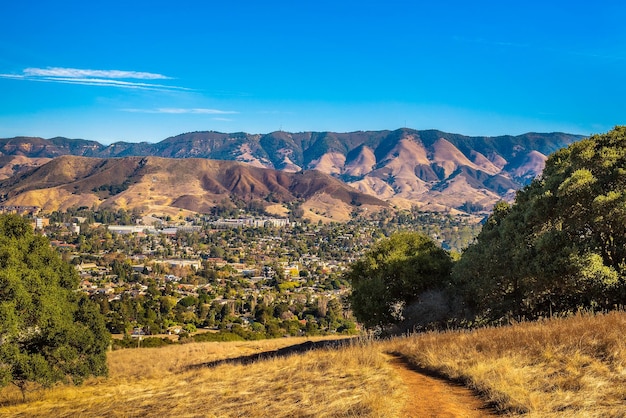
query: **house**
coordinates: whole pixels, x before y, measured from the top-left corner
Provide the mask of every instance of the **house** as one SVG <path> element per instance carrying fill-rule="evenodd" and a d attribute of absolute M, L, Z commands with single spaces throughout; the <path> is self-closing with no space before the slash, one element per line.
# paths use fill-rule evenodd
<path fill-rule="evenodd" d="M 143 273 L 145 266 L 143 264 L 139 264 L 137 265 L 133 265 L 132 268 L 133 272 L 138 273 Z"/>
<path fill-rule="evenodd" d="M 190 267 L 194 269 L 194 270 L 198 270 L 202 268 L 201 261 L 199 260 L 177 259 L 167 259 L 169 260 L 159 261 L 158 262 L 166 263 L 171 267 Z"/>
<path fill-rule="evenodd" d="M 108 230 L 113 233 L 122 234 L 128 234 L 137 233 L 137 234 L 146 232 L 150 233 L 154 233 L 157 231 L 152 227 L 137 225 L 108 225 Z"/>
<path fill-rule="evenodd" d="M 87 272 L 98 271 L 99 267 L 94 263 L 82 263 L 78 265 L 76 265 L 76 269 L 80 272 Z"/>
<path fill-rule="evenodd" d="M 63 241 L 55 240 L 51 241 L 50 240 L 50 245 L 54 247 L 61 248 L 72 249 L 76 249 L 76 245 L 72 244 L 69 244 Z"/>

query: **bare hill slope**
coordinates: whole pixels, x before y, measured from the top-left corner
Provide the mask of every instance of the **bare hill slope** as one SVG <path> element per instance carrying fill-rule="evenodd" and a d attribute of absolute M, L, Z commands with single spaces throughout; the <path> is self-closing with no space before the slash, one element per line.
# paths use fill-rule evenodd
<path fill-rule="evenodd" d="M 96 158 L 64 156 L 55 159 L 22 175 L 0 181 L 0 188 L 4 205 L 40 206 L 46 211 L 62 209 L 72 206 L 110 206 L 148 211 L 159 211 L 166 207 L 173 207 L 198 212 L 206 212 L 216 205 L 238 199 L 263 205 L 298 202 L 304 206 L 310 201 L 327 200 L 337 213 L 329 212 L 328 217 L 345 217 L 345 211 L 356 205 L 377 208 L 385 207 L 389 205 L 376 197 L 361 193 L 337 179 L 318 171 L 311 170 L 293 173 L 257 167 L 232 161 L 220 161 L 204 159 L 173 159 L 154 157 Z"/>
<path fill-rule="evenodd" d="M 304 170 L 319 170 L 351 185 L 360 191 L 382 199 L 409 202 L 424 209 L 459 208 L 468 207 L 489 209 L 497 200 L 509 197 L 542 171 L 547 155 L 582 138 L 581 136 L 558 133 L 530 133 L 518 136 L 472 137 L 432 130 L 420 131 L 405 128 L 392 131 L 361 131 L 348 133 L 318 132 L 292 133 L 281 131 L 264 134 L 195 132 L 178 135 L 156 143 L 116 143 L 106 146 L 93 141 L 62 138 L 43 139 L 23 137 L 0 139 L 0 178 L 23 173 L 26 167 L 35 166 L 55 157 L 73 155 L 102 158 L 121 157 L 157 157 L 183 159 L 196 158 L 242 162 L 257 168 L 268 168 L 294 173 Z M 236 193 L 246 193 L 246 189 L 261 187 L 259 193 L 267 192 L 264 187 L 231 168 L 227 173 L 235 177 L 226 179 L 223 175 L 218 184 L 228 190 L 231 185 Z M 25 160 L 20 163 L 11 163 L 10 157 L 19 157 Z M 208 190 L 218 190 L 219 186 L 209 184 L 213 178 L 207 182 Z M 269 192 L 281 194 L 285 192 L 279 187 Z"/>

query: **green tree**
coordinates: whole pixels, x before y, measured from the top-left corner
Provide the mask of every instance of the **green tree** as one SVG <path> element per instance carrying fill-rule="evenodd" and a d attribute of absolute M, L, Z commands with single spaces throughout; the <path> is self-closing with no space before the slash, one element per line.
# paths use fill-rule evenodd
<path fill-rule="evenodd" d="M 88 375 L 103 375 L 107 374 L 106 353 L 110 338 L 97 305 L 76 291 L 78 282 L 77 272 L 52 250 L 47 239 L 34 233 L 26 221 L 16 215 L 2 215 L 0 219 L 0 386 L 14 384 L 19 387 L 24 397 L 28 382 L 35 382 L 47 387 L 57 381 L 70 381 L 79 385 Z"/>
<path fill-rule="evenodd" d="M 419 299 L 420 294 L 432 289 L 444 288 L 449 281 L 452 262 L 448 253 L 442 249 L 429 237 L 413 232 L 401 232 L 379 242 L 359 260 L 352 264 L 345 277 L 349 280 L 352 286 L 350 301 L 355 317 L 368 328 L 383 327 L 399 323 L 403 318 L 403 309 Z"/>
<path fill-rule="evenodd" d="M 473 245 L 464 252 L 454 271 L 455 282 L 463 288 L 469 307 L 489 321 L 499 321 L 510 316 L 531 318 L 584 308 L 610 309 L 626 301 L 626 169 L 626 127 L 617 127 L 606 134 L 593 136 L 556 152 L 549 157 L 542 175 L 517 194 L 514 204 L 509 209 L 498 205 Z"/>

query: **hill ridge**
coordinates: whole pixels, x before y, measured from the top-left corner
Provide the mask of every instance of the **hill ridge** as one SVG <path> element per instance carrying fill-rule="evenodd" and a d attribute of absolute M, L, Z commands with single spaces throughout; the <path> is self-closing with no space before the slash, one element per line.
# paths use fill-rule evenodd
<path fill-rule="evenodd" d="M 169 207 L 195 212 L 207 212 L 212 207 L 227 202 L 232 205 L 238 200 L 266 207 L 278 204 L 288 205 L 299 204 L 305 207 L 315 207 L 314 202 L 324 196 L 329 202 L 327 218 L 342 220 L 353 207 L 370 207 L 374 210 L 390 206 L 385 201 L 362 193 L 331 176 L 316 170 L 307 170 L 295 173 L 256 167 L 245 163 L 195 158 L 179 159 L 150 157 L 99 158 L 66 155 L 53 159 L 47 163 L 24 174 L 0 181 L 1 204 L 7 206 L 39 206 L 45 211 L 63 210 L 73 206 L 112 206 L 128 209 L 139 209 L 146 212 L 166 212 Z"/>
<path fill-rule="evenodd" d="M 68 155 L 98 158 L 152 157 L 183 159 L 196 158 L 241 162 L 252 166 L 291 172 L 319 170 L 345 182 L 360 191 L 389 201 L 399 207 L 417 205 L 426 210 L 441 210 L 471 206 L 488 210 L 497 200 L 509 197 L 541 172 L 547 155 L 584 137 L 557 132 L 496 136 L 468 136 L 435 130 L 418 130 L 404 128 L 395 130 L 339 132 L 294 132 L 276 131 L 265 134 L 225 133 L 214 131 L 196 131 L 169 137 L 157 143 L 136 143 L 118 142 L 108 145 L 82 139 L 21 137 L 0 139 L 0 178 L 23 175 L 31 168 L 52 158 Z M 465 180 L 463 187 L 459 180 L 458 170 L 465 167 L 461 174 Z M 37 162 L 25 162 L 24 158 L 38 158 Z"/>

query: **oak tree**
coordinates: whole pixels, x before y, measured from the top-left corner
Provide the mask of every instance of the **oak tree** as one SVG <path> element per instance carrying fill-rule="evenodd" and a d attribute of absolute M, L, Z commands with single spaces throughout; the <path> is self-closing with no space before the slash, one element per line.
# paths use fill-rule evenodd
<path fill-rule="evenodd" d="M 0 387 L 12 383 L 19 387 L 24 396 L 28 382 L 35 382 L 47 387 L 56 381 L 70 381 L 78 384 L 91 375 L 103 375 L 107 374 L 106 353 L 110 338 L 97 305 L 77 291 L 78 276 L 73 267 L 62 261 L 60 257 L 51 247 L 47 238 L 34 233 L 29 224 L 18 215 L 1 215 L 0 220 Z"/>
<path fill-rule="evenodd" d="M 380 241 L 360 259 L 353 263 L 346 275 L 352 286 L 350 301 L 355 317 L 368 328 L 383 327 L 399 323 L 403 318 L 403 309 L 418 299 L 420 295 L 429 290 L 443 288 L 448 283 L 452 262 L 448 253 L 437 245 L 432 239 L 422 234 L 411 232 L 400 232 Z"/>
<path fill-rule="evenodd" d="M 556 152 L 549 157 L 542 175 L 518 193 L 513 205 L 498 204 L 474 243 L 466 250 L 455 267 L 453 275 L 457 286 L 463 288 L 468 306 L 489 321 L 498 321 L 511 316 L 530 318 L 585 308 L 609 309 L 626 302 L 626 186 L 626 127 L 617 127 L 606 134 L 595 135 Z"/>

